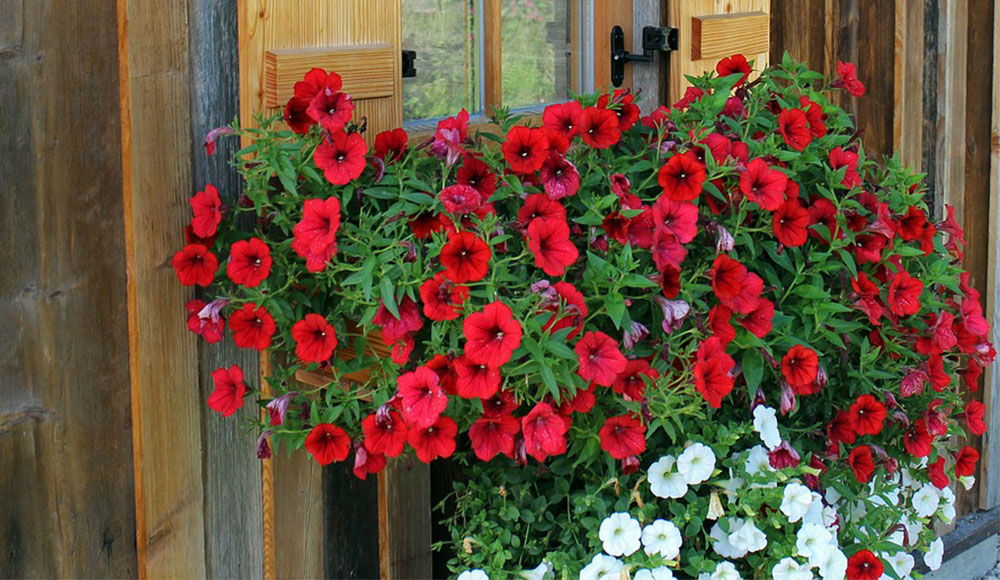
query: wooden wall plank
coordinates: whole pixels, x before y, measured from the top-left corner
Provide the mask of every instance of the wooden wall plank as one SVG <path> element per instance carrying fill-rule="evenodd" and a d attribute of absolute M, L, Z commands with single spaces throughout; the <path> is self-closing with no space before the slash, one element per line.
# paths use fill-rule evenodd
<path fill-rule="evenodd" d="M 934 202 L 936 215 L 939 219 L 945 217 L 944 204 L 956 207 L 956 215 L 964 215 L 966 88 L 967 37 L 968 25 L 968 0 L 939 0 L 939 11 L 938 100 L 935 123 L 937 130 L 935 146 L 937 152 L 934 188 Z"/>
<path fill-rule="evenodd" d="M 98 0 L 71 2 L 6 0 L 0 3 L 0 267 L 0 426 L 0 543 L 0 577 L 134 577 L 137 572 L 130 421 L 127 319 L 121 314 L 126 283 L 122 212 L 116 18 L 115 4 Z"/>
<path fill-rule="evenodd" d="M 667 72 L 668 56 L 664 53 L 656 52 L 653 63 L 632 64 L 632 87 L 641 91 L 641 97 L 638 103 L 642 114 L 647 114 L 661 105 L 668 104 L 666 97 L 668 82 Z M 658 0 L 632 0 L 633 7 L 632 46 L 642 48 L 642 30 L 644 26 L 664 26 L 666 21 L 666 4 Z"/>
<path fill-rule="evenodd" d="M 137 508 L 144 523 L 136 530 L 141 577 L 203 577 L 206 573 L 201 424 L 199 413 L 189 412 L 204 405 L 198 395 L 197 350 L 193 333 L 188 332 L 182 309 L 192 293 L 180 285 L 169 263 L 173 253 L 183 246 L 183 228 L 190 218 L 188 199 L 192 182 L 187 2 L 150 3 L 139 0 L 119 0 L 122 74 L 123 189 L 128 265 L 129 352 L 131 376 Z"/>
<path fill-rule="evenodd" d="M 388 460 L 386 469 L 379 473 L 378 484 L 378 513 L 380 556 L 380 575 L 383 580 L 417 580 L 431 577 L 432 565 L 432 555 L 429 548 L 431 541 L 431 512 L 429 502 L 422 499 L 431 497 L 429 465 L 414 460 L 409 464 L 406 458 L 401 457 Z"/>
<path fill-rule="evenodd" d="M 893 151 L 898 152 L 902 165 L 920 171 L 924 156 L 924 109 L 924 93 L 923 88 L 925 51 L 924 19 L 924 1 L 913 1 L 897 0 L 895 8 L 893 111 Z"/>
<path fill-rule="evenodd" d="M 378 490 L 378 478 L 370 475 L 364 482 L 353 475 L 353 458 L 345 462 L 334 464 L 324 468 L 324 487 L 323 496 L 327 498 L 351 498 L 351 501 L 325 502 L 325 574 L 327 578 L 346 579 L 367 579 L 379 577 Z"/>
<path fill-rule="evenodd" d="M 622 27 L 626 41 L 625 48 L 630 52 L 641 52 L 641 43 L 637 45 L 633 42 L 633 0 L 594 0 L 593 4 L 594 40 L 594 91 L 599 92 L 611 90 L 610 59 L 610 36 L 612 28 L 617 24 Z M 625 78 L 620 88 L 624 89 L 633 87 L 634 65 L 629 64 L 625 65 Z"/>

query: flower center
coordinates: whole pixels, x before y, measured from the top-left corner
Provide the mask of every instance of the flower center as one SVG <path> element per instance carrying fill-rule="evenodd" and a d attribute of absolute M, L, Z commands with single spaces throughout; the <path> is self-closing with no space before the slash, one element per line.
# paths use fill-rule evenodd
<path fill-rule="evenodd" d="M 343 162 L 345 158 L 345 155 L 343 154 L 339 154 L 337 158 L 338 163 L 339 162 Z"/>

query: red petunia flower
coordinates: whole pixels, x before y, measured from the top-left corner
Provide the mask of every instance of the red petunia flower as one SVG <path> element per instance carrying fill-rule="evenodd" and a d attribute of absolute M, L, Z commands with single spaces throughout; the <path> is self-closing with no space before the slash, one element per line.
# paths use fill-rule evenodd
<path fill-rule="evenodd" d="M 336 462 L 345 460 L 349 454 L 351 440 L 345 431 L 339 427 L 328 423 L 315 425 L 305 440 L 305 448 L 319 464 L 324 466 Z"/>
<path fill-rule="evenodd" d="M 553 409 L 548 403 L 539 402 L 521 421 L 521 425 L 526 453 L 530 455 L 540 462 L 544 462 L 549 455 L 559 455 L 566 452 L 567 447 L 566 434 L 569 427 L 568 422 Z"/>
<path fill-rule="evenodd" d="M 779 170 L 769 167 L 763 159 L 758 158 L 748 162 L 746 169 L 740 174 L 740 190 L 750 201 L 758 203 L 764 210 L 773 211 L 781 207 L 785 200 L 785 192 L 788 180 L 787 176 Z"/>
<path fill-rule="evenodd" d="M 697 206 L 692 203 L 675 201 L 665 195 L 661 195 L 653 205 L 653 217 L 656 227 L 662 227 L 674 235 L 679 243 L 686 244 L 692 241 L 698 232 L 697 222 L 698 218 Z"/>
<path fill-rule="evenodd" d="M 398 160 L 405 154 L 408 144 L 408 136 L 405 130 L 401 128 L 397 128 L 392 130 L 380 132 L 376 136 L 374 145 L 375 149 L 375 156 L 380 158 L 387 162 Z"/>
<path fill-rule="evenodd" d="M 799 345 L 793 345 L 782 359 L 782 373 L 788 383 L 794 387 L 802 388 L 810 386 L 816 380 L 818 369 L 818 357 L 812 349 Z"/>
<path fill-rule="evenodd" d="M 308 199 L 304 202 L 302 219 L 293 227 L 294 238 L 291 247 L 299 256 L 306 259 L 307 271 L 316 272 L 323 270 L 326 264 L 337 252 L 336 234 L 341 222 L 341 208 L 339 200 L 333 196 L 324 200 L 318 199 Z"/>
<path fill-rule="evenodd" d="M 221 200 L 217 190 L 212 184 L 207 184 L 204 190 L 196 193 L 189 201 L 193 215 L 191 225 L 193 233 L 201 238 L 210 238 L 216 234 L 218 224 L 221 222 Z"/>
<path fill-rule="evenodd" d="M 847 568 L 846 572 L 848 580 L 878 580 L 883 576 L 884 566 L 881 561 L 875 554 L 868 550 L 860 550 L 848 559 Z"/>
<path fill-rule="evenodd" d="M 364 435 L 364 447 L 373 454 L 383 454 L 391 457 L 395 457 L 402 453 L 405 445 L 408 431 L 401 415 L 397 412 L 386 407 L 382 407 L 378 411 L 367 416 L 362 422 L 362 428 Z"/>
<path fill-rule="evenodd" d="M 527 197 L 524 202 L 518 213 L 518 223 L 525 228 L 533 221 L 539 219 L 566 221 L 566 211 L 562 204 L 558 201 L 550 199 L 546 194 L 532 194 Z"/>
<path fill-rule="evenodd" d="M 408 442 L 414 449 L 419 460 L 425 463 L 429 463 L 437 458 L 448 458 L 456 449 L 455 438 L 458 428 L 454 420 L 446 416 L 441 416 L 431 425 L 411 429 L 407 436 Z"/>
<path fill-rule="evenodd" d="M 341 91 L 342 87 L 342 78 L 337 73 L 333 72 L 328 73 L 322 68 L 315 67 L 309 70 L 301 81 L 297 81 L 293 86 L 294 96 L 298 98 L 311 99 L 322 90 L 327 90 L 331 92 Z"/>
<path fill-rule="evenodd" d="M 746 81 L 751 71 L 750 65 L 743 54 L 735 54 L 730 57 L 721 59 L 717 64 L 716 69 L 717 74 L 721 77 L 742 73 L 742 78 L 733 86 L 740 86 Z"/>
<path fill-rule="evenodd" d="M 981 435 L 986 432 L 987 426 L 983 420 L 985 413 L 985 405 L 981 402 L 973 400 L 967 403 L 966 408 L 964 413 L 966 422 L 970 432 L 974 435 Z"/>
<path fill-rule="evenodd" d="M 218 268 L 218 258 L 204 246 L 199 244 L 189 244 L 174 255 L 171 264 L 174 269 L 181 284 L 188 286 L 194 285 L 207 286 L 211 285 L 214 280 L 215 274 Z"/>
<path fill-rule="evenodd" d="M 475 454 L 481 461 L 491 461 L 496 455 L 501 453 L 512 458 L 514 454 L 515 437 L 520 430 L 520 422 L 510 414 L 485 414 L 478 419 L 469 427 L 468 434 Z"/>
<path fill-rule="evenodd" d="M 300 360 L 306 363 L 321 363 L 330 359 L 338 343 L 335 330 L 324 317 L 318 314 L 310 313 L 293 325 L 291 331 L 292 338 L 296 343 L 296 354 Z"/>
<path fill-rule="evenodd" d="M 867 483 L 871 478 L 875 468 L 874 460 L 873 460 L 871 448 L 866 445 L 860 445 L 851 451 L 848 458 L 848 463 L 859 483 Z"/>
<path fill-rule="evenodd" d="M 405 295 L 397 305 L 398 317 L 391 313 L 381 300 L 379 308 L 372 320 L 373 324 L 381 326 L 383 339 L 388 346 L 406 340 L 423 327 L 423 321 L 420 316 L 420 310 L 414 301 Z"/>
<path fill-rule="evenodd" d="M 580 177 L 575 165 L 562 155 L 557 153 L 551 153 L 542 166 L 540 173 L 540 178 L 546 195 L 551 199 L 556 200 L 575 195 L 580 188 Z"/>
<path fill-rule="evenodd" d="M 641 401 L 643 397 L 646 387 L 644 376 L 653 379 L 660 377 L 659 373 L 656 369 L 651 367 L 648 361 L 644 359 L 636 359 L 634 360 L 628 360 L 625 370 L 617 376 L 612 386 L 613 389 L 616 393 L 624 395 L 624 398 L 629 401 Z"/>
<path fill-rule="evenodd" d="M 680 99 L 672 105 L 672 109 L 685 109 L 693 103 L 701 99 L 704 95 L 704 91 L 698 87 L 688 86 L 685 90 L 685 92 L 681 99 Z"/>
<path fill-rule="evenodd" d="M 208 398 L 208 407 L 226 417 L 231 416 L 243 405 L 246 389 L 243 373 L 239 366 L 233 365 L 228 368 L 219 368 L 211 373 L 214 389 Z"/>
<path fill-rule="evenodd" d="M 580 103 L 574 100 L 563 103 L 557 103 L 546 106 L 543 112 L 542 121 L 544 127 L 550 130 L 559 132 L 571 138 L 579 133 L 583 120 L 583 110 Z"/>
<path fill-rule="evenodd" d="M 252 348 L 259 351 L 265 351 L 270 345 L 272 336 L 277 328 L 273 318 L 263 306 L 258 308 L 256 304 L 251 302 L 243 305 L 241 309 L 234 312 L 230 317 L 229 324 L 232 331 L 235 344 L 242 348 Z"/>
<path fill-rule="evenodd" d="M 448 397 L 442 392 L 437 374 L 422 365 L 413 371 L 402 374 L 397 380 L 399 395 L 402 401 L 402 416 L 410 427 L 427 427 L 435 423 L 448 404 Z"/>
<path fill-rule="evenodd" d="M 475 212 L 483 204 L 483 199 L 479 191 L 468 185 L 456 184 L 444 188 L 439 194 L 439 198 L 447 212 L 458 215 L 469 214 Z"/>
<path fill-rule="evenodd" d="M 804 95 L 800 97 L 800 106 L 805 113 L 807 119 L 810 132 L 814 138 L 819 138 L 824 136 L 827 131 L 825 124 L 825 116 L 822 112 L 822 107 Z"/>
<path fill-rule="evenodd" d="M 577 355 L 579 364 L 578 374 L 586 381 L 592 381 L 599 385 L 608 387 L 612 385 L 619 374 L 625 371 L 627 365 L 627 361 L 619 349 L 616 341 L 604 333 L 597 331 L 588 331 L 578 342 L 574 349 Z"/>
<path fill-rule="evenodd" d="M 845 88 L 849 94 L 855 97 L 860 97 L 864 95 L 866 90 L 864 84 L 856 77 L 856 65 L 852 63 L 845 63 L 838 60 L 837 71 L 839 76 L 838 80 L 834 82 L 834 86 L 841 86 Z"/>
<path fill-rule="evenodd" d="M 432 233 L 447 230 L 454 231 L 454 227 L 450 219 L 443 214 L 436 214 L 425 212 L 413 217 L 408 223 L 415 237 L 419 239 L 426 239 L 430 237 Z"/>
<path fill-rule="evenodd" d="M 711 331 L 712 335 L 718 338 L 721 344 L 725 347 L 736 337 L 736 332 L 731 322 L 732 316 L 732 311 L 724 305 L 719 304 L 710 308 L 708 316 L 708 326 Z"/>
<path fill-rule="evenodd" d="M 827 435 L 831 442 L 851 445 L 855 443 L 858 434 L 852 425 L 849 413 L 840 409 L 835 417 L 827 426 Z"/>
<path fill-rule="evenodd" d="M 846 188 L 851 188 L 862 183 L 861 178 L 857 171 L 858 163 L 858 154 L 851 151 L 845 151 L 842 147 L 838 146 L 830 151 L 828 158 L 831 168 L 835 171 L 843 167 L 846 167 L 844 176 L 841 182 Z"/>
<path fill-rule="evenodd" d="M 945 460 L 943 456 L 939 456 L 935 462 L 929 464 L 927 468 L 928 478 L 930 481 L 936 488 L 941 489 L 948 487 L 950 480 L 945 472 Z"/>
<path fill-rule="evenodd" d="M 627 90 L 617 89 L 611 95 L 605 94 L 598 98 L 597 107 L 607 109 L 613 110 L 617 116 L 619 129 L 623 132 L 627 131 L 639 120 L 640 114 L 640 110 L 638 106 L 634 104 L 634 96 Z"/>
<path fill-rule="evenodd" d="M 311 99 L 307 110 L 307 114 L 329 132 L 334 133 L 343 129 L 350 120 L 355 107 L 350 95 L 340 91 L 326 90 L 321 90 Z"/>
<path fill-rule="evenodd" d="M 355 459 L 353 469 L 355 476 L 362 480 L 366 480 L 368 474 L 375 474 L 383 470 L 386 465 L 386 458 L 384 454 L 380 454 L 370 453 L 364 446 L 360 446 L 355 449 Z"/>
<path fill-rule="evenodd" d="M 359 133 L 346 133 L 339 131 L 324 138 L 313 154 L 313 159 L 317 167 L 324 172 L 325 178 L 334 185 L 344 185 L 357 178 L 363 173 L 366 164 L 365 157 L 367 150 L 367 145 Z"/>
<path fill-rule="evenodd" d="M 425 280 L 420 287 L 419 291 L 423 306 L 424 315 L 428 318 L 435 321 L 454 320 L 461 314 L 463 305 L 469 294 L 468 287 L 455 284 L 444 277 L 443 273 L 438 272 L 432 279 Z"/>
<path fill-rule="evenodd" d="M 477 398 L 486 399 L 494 396 L 499 390 L 501 383 L 501 376 L 499 368 L 479 363 L 472 362 L 467 356 L 457 358 L 454 362 L 454 370 L 456 375 L 455 384 L 456 393 L 461 397 L 469 399 Z"/>
<path fill-rule="evenodd" d="M 501 302 L 497 301 L 489 304 L 481 311 L 469 315 L 463 322 L 463 329 L 466 340 L 465 349 L 465 356 L 473 362 L 498 368 L 510 360 L 513 351 L 520 346 L 522 333 L 521 325 L 513 316 L 510 308 Z"/>
<path fill-rule="evenodd" d="M 649 248 L 652 252 L 655 266 L 659 272 L 668 266 L 679 269 L 687 255 L 687 251 L 677 238 L 665 228 L 661 227 L 657 227 L 654 231 L 654 240 L 652 246 Z M 634 246 L 644 247 L 640 244 L 632 242 Z"/>
<path fill-rule="evenodd" d="M 646 441 L 645 437 L 646 427 L 642 422 L 629 414 L 607 418 L 599 433 L 602 449 L 608 452 L 610 456 L 616 459 L 620 459 L 641 454 L 646 450 Z"/>
<path fill-rule="evenodd" d="M 549 142 L 543 130 L 520 126 L 515 126 L 507 134 L 506 139 L 501 148 L 505 159 L 513 172 L 520 174 L 528 174 L 540 170 L 548 155 Z"/>
<path fill-rule="evenodd" d="M 790 198 L 775 211 L 772 218 L 772 225 L 774 233 L 781 244 L 787 247 L 795 247 L 803 245 L 808 239 L 808 228 L 810 221 L 810 213 L 800 205 L 797 199 Z"/>
<path fill-rule="evenodd" d="M 434 371 L 437 375 L 443 391 L 449 395 L 453 395 L 457 394 L 456 387 L 457 376 L 453 367 L 454 356 L 437 354 L 425 363 L 426 367 Z"/>
<path fill-rule="evenodd" d="M 207 313 L 203 314 L 207 304 L 203 300 L 193 299 L 186 303 L 185 308 L 188 313 L 188 329 L 195 334 L 200 336 L 207 342 L 211 344 L 217 343 L 222 340 L 224 334 L 225 320 L 217 311 L 212 314 Z"/>
<path fill-rule="evenodd" d="M 712 287 L 714 292 L 722 304 L 739 314 L 748 314 L 757 308 L 763 288 L 763 280 L 755 274 L 748 272 L 745 266 L 725 254 L 720 254 L 713 262 L 713 267 L 710 273 Z"/>
<path fill-rule="evenodd" d="M 446 269 L 444 274 L 449 279 L 457 283 L 475 282 L 484 278 L 487 274 L 492 253 L 488 244 L 473 233 L 463 231 L 449 235 L 449 240 L 442 248 L 440 254 L 441 263 Z"/>
<path fill-rule="evenodd" d="M 929 456 L 932 450 L 933 437 L 929 432 L 927 428 L 926 421 L 922 418 L 918 418 L 904 433 L 904 445 L 908 452 L 915 457 L 919 458 Z"/>
<path fill-rule="evenodd" d="M 773 302 L 764 298 L 760 298 L 756 307 L 749 313 L 741 318 L 740 321 L 744 328 L 759 338 L 763 338 L 773 329 L 773 320 L 775 308 Z"/>
<path fill-rule="evenodd" d="M 696 354 L 696 361 L 693 368 L 696 389 L 709 404 L 712 408 L 720 408 L 722 399 L 732 391 L 734 384 L 734 380 L 730 373 L 735 364 L 732 358 L 725 352 L 725 348 L 718 337 L 712 336 L 702 342 Z"/>
<path fill-rule="evenodd" d="M 791 148 L 800 151 L 804 150 L 809 144 L 813 138 L 809 128 L 808 119 L 803 111 L 799 109 L 785 109 L 780 112 L 778 120 L 779 126 L 779 130 L 785 141 Z"/>
<path fill-rule="evenodd" d="M 893 278 L 889 286 L 887 301 L 892 312 L 900 316 L 909 316 L 917 313 L 921 307 L 920 299 L 924 285 L 920 280 L 911 276 L 904 270 L 900 269 Z"/>
<path fill-rule="evenodd" d="M 542 269 L 547 274 L 551 276 L 561 276 L 565 274 L 566 268 L 574 263 L 579 256 L 579 252 L 571 240 L 569 226 L 564 220 L 544 219 L 535 219 L 527 227 L 528 245 L 534 256 L 536 266 Z"/>
<path fill-rule="evenodd" d="M 248 240 L 242 240 L 233 244 L 227 266 L 227 275 L 234 283 L 243 285 L 247 287 L 255 287 L 268 277 L 272 262 L 269 248 L 263 241 L 253 236 Z"/>
<path fill-rule="evenodd" d="M 615 112 L 607 109 L 595 107 L 588 107 L 583 110 L 582 119 L 579 125 L 579 134 L 586 144 L 596 149 L 606 149 L 619 142 L 621 135 L 618 117 Z"/>
<path fill-rule="evenodd" d="M 495 191 L 497 178 L 486 163 L 471 155 L 465 157 L 462 166 L 457 170 L 456 177 L 457 183 L 470 186 L 476 189 L 481 195 L 484 202 L 488 200 Z"/>
<path fill-rule="evenodd" d="M 886 407 L 871 395 L 866 394 L 858 397 L 855 402 L 850 406 L 848 418 L 852 427 L 858 435 L 875 435 L 881 433 L 886 415 Z"/>
<path fill-rule="evenodd" d="M 665 165 L 660 168 L 658 174 L 658 182 L 667 197 L 674 201 L 685 202 L 691 201 L 698 197 L 702 191 L 706 176 L 706 169 L 693 152 L 689 151 L 684 153 L 672 156 Z"/>
<path fill-rule="evenodd" d="M 955 477 L 973 476 L 976 471 L 976 463 L 980 460 L 980 455 L 978 451 L 972 447 L 968 446 L 964 446 L 958 453 L 955 460 Z"/>
<path fill-rule="evenodd" d="M 306 134 L 315 123 L 308 113 L 311 99 L 292 97 L 286 104 L 283 114 L 283 118 L 285 122 L 293 132 L 300 134 Z"/>

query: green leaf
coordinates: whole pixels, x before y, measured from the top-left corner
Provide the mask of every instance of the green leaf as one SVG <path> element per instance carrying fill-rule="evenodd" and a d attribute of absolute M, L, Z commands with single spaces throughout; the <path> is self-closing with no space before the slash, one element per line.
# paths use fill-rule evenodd
<path fill-rule="evenodd" d="M 543 363 L 539 365 L 539 373 L 546 387 L 555 400 L 558 401 L 560 397 L 559 390 L 554 374 L 550 366 L 547 365 Z"/>
<path fill-rule="evenodd" d="M 575 360 L 577 357 L 575 351 L 570 348 L 565 343 L 555 340 L 550 340 L 545 343 L 546 350 L 547 349 L 554 354 L 562 358 L 569 360 Z"/>
<path fill-rule="evenodd" d="M 384 276 L 380 281 L 380 291 L 382 300 L 386 307 L 393 316 L 399 319 L 400 317 L 394 294 L 394 288 L 392 280 L 388 276 Z"/>
<path fill-rule="evenodd" d="M 654 282 L 647 277 L 639 274 L 629 274 L 623 279 L 623 284 L 628 287 L 639 288 L 657 288 L 660 286 L 655 282 Z"/>
<path fill-rule="evenodd" d="M 763 372 L 763 360 L 760 353 L 757 349 L 753 349 L 746 352 L 743 357 L 741 362 L 742 372 L 747 386 L 748 392 L 753 393 L 761 383 Z"/>
<path fill-rule="evenodd" d="M 609 316 L 614 323 L 616 327 L 620 329 L 626 313 L 626 308 L 623 296 L 618 293 L 607 295 L 605 304 Z"/>

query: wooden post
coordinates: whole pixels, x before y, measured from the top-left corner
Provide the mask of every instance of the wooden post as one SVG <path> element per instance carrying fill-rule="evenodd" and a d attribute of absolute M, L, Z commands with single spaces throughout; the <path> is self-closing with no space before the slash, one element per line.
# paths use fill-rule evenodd
<path fill-rule="evenodd" d="M 990 193 L 989 208 L 990 222 L 988 239 L 990 243 L 988 273 L 987 310 L 992 330 L 991 339 L 994 345 L 1000 345 L 1000 103 L 997 99 L 1000 94 L 1000 10 L 994 9 L 993 32 L 992 93 L 993 97 L 990 148 Z M 1000 358 L 988 370 L 984 400 L 988 413 L 987 418 L 989 429 L 984 436 L 981 455 L 982 461 L 979 508 L 990 509 L 1000 504 L 1000 437 L 997 432 L 1000 427 Z"/>
<path fill-rule="evenodd" d="M 656 52 L 654 56 L 654 63 L 633 65 L 633 86 L 637 89 L 642 89 L 641 98 L 638 104 L 643 115 L 648 114 L 662 104 L 666 104 L 667 68 L 667 58 L 664 53 Z M 636 51 L 641 51 L 642 41 L 642 29 L 646 26 L 662 26 L 665 21 L 665 4 L 657 0 L 633 0 L 632 45 Z"/>

